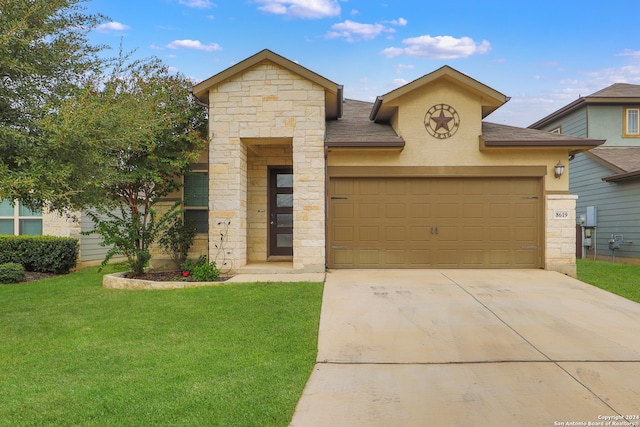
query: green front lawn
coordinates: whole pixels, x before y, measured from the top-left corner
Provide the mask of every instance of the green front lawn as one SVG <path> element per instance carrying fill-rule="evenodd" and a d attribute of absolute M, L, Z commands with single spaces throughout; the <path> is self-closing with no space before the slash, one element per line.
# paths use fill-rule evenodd
<path fill-rule="evenodd" d="M 617 263 L 579 259 L 577 262 L 577 271 L 578 279 L 582 281 L 593 285 L 626 298 L 640 303 L 640 266 Z"/>
<path fill-rule="evenodd" d="M 286 426 L 290 420 L 296 403 L 314 365 L 322 290 L 322 283 L 231 284 L 222 286 L 166 291 L 118 291 L 101 288 L 102 274 L 91 268 L 57 278 L 22 284 L 0 286 L 0 426 L 50 425 L 115 426 L 179 425 L 236 426 Z"/>

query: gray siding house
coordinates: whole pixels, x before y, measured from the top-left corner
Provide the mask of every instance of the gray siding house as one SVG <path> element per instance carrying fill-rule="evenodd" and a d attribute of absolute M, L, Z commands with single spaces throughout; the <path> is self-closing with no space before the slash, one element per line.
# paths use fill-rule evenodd
<path fill-rule="evenodd" d="M 636 263 L 640 261 L 640 85 L 617 83 L 585 97 L 580 98 L 533 124 L 529 128 L 594 139 L 605 139 L 606 143 L 597 148 L 569 157 L 569 182 L 570 192 L 579 196 L 577 203 L 578 239 L 577 255 L 586 258 L 621 261 Z"/>

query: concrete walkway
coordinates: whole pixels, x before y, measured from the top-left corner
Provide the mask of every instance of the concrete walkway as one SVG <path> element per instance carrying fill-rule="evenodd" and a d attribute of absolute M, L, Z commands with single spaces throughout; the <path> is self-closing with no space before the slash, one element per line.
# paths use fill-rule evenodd
<path fill-rule="evenodd" d="M 511 426 L 610 425 L 640 425 L 640 305 L 555 272 L 531 270 L 339 270 L 326 274 L 320 327 L 317 363 L 301 397 L 290 425 L 298 427 L 323 426 Z M 631 416 L 630 424 L 618 424 L 624 416 Z"/>

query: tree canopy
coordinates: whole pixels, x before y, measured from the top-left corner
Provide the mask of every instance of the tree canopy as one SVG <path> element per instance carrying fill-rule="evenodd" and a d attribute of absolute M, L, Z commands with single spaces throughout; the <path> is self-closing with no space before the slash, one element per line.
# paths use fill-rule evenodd
<path fill-rule="evenodd" d="M 54 200 L 57 192 L 55 188 L 56 180 L 51 177 L 53 170 L 40 170 L 32 161 L 47 154 L 48 144 L 37 124 L 45 115 L 57 109 L 62 101 L 77 93 L 86 75 L 99 73 L 103 66 L 98 54 L 104 47 L 91 45 L 88 41 L 88 34 L 97 25 L 105 20 L 105 16 L 86 14 L 82 4 L 85 0 L 1 0 L 0 5 L 0 199 L 21 199 L 28 205 L 37 206 L 46 199 Z"/>

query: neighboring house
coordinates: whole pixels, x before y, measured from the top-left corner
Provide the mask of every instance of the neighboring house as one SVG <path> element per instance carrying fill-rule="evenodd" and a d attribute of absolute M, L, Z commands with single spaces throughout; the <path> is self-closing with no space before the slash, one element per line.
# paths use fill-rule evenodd
<path fill-rule="evenodd" d="M 484 118 L 508 101 L 505 95 L 447 66 L 381 96 L 373 103 L 344 99 L 342 86 L 266 49 L 196 85 L 192 93 L 209 108 L 208 211 L 209 257 L 215 259 L 222 244 L 224 256 L 235 272 L 321 272 L 328 268 L 544 268 L 575 275 L 575 196 L 570 194 L 568 172 L 555 177 L 553 168 L 573 155 L 601 145 L 603 141 L 482 122 Z"/>
<path fill-rule="evenodd" d="M 576 155 L 570 162 L 570 192 L 579 196 L 577 203 L 578 222 L 581 231 L 582 243 L 578 242 L 578 254 L 582 257 L 624 260 L 630 262 L 640 262 L 640 85 L 618 83 L 587 96 L 582 97 L 531 125 L 530 128 L 587 138 L 606 139 L 606 143 L 598 148 Z"/>
<path fill-rule="evenodd" d="M 76 214 L 76 220 L 53 213 L 31 210 L 17 201 L 12 205 L 9 200 L 0 200 L 0 235 L 48 235 L 62 237 L 71 237 L 79 240 L 79 250 L 78 266 L 85 266 L 101 262 L 107 250 L 100 245 L 101 237 L 97 235 L 82 235 L 81 232 L 93 230 L 93 224 L 87 215 Z"/>

